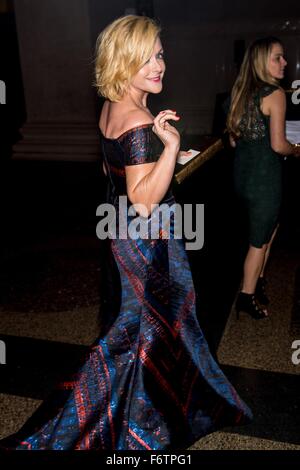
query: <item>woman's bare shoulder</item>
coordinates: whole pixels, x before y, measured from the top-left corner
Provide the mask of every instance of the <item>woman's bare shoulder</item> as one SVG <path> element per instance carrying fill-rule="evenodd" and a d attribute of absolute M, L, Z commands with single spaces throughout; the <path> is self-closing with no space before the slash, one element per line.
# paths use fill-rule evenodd
<path fill-rule="evenodd" d="M 278 88 L 274 88 L 269 94 L 264 97 L 265 100 L 270 102 L 285 101 L 286 97 L 285 96 L 285 91 L 280 87 L 276 87 Z"/>
<path fill-rule="evenodd" d="M 264 114 L 268 115 L 279 112 L 280 113 L 285 112 L 286 104 L 286 98 L 284 90 L 282 88 L 278 87 L 272 91 L 273 92 L 269 94 L 263 98 L 262 106 L 262 110 Z"/>
<path fill-rule="evenodd" d="M 136 127 L 146 124 L 151 124 L 153 121 L 153 117 L 148 111 L 140 109 L 132 109 L 125 113 L 123 117 L 123 123 L 124 131 Z M 124 128 L 126 127 L 127 129 Z"/>
<path fill-rule="evenodd" d="M 101 131 L 103 132 L 103 131 L 106 127 L 106 125 L 108 117 L 109 106 L 109 102 L 106 100 L 103 105 L 100 113 L 98 125 Z"/>
<path fill-rule="evenodd" d="M 99 124 L 100 129 L 105 136 L 111 138 L 116 138 L 129 130 L 142 125 L 150 124 L 153 122 L 153 118 L 151 114 L 147 111 L 139 108 L 134 108 L 128 109 L 123 107 L 117 103 L 111 104 L 107 104 L 105 103 L 103 107 L 100 119 Z"/>

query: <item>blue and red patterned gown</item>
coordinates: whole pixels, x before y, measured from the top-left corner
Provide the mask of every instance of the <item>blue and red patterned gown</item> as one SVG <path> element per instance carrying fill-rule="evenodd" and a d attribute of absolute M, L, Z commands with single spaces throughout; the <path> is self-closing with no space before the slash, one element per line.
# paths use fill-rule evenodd
<path fill-rule="evenodd" d="M 251 417 L 251 412 L 228 381 L 212 357 L 197 320 L 195 308 L 195 293 L 183 240 L 172 239 L 111 239 L 111 247 L 121 280 L 121 305 L 119 313 L 107 333 L 93 344 L 84 363 L 72 381 L 61 385 L 43 404 L 19 432 L 2 442 L 2 446 L 18 449 L 45 450 L 156 450 L 185 448 L 203 436 L 223 426 L 246 423 Z M 110 200 L 118 210 L 118 196 L 126 194 L 125 166 L 141 164 L 156 161 L 159 157 L 157 146 L 158 138 L 152 133 L 152 125 L 144 125 L 129 130 L 116 139 L 102 137 L 103 151 L 110 181 Z M 162 202 L 171 205 L 175 202 L 170 190 Z M 127 223 L 133 220 L 134 216 L 128 216 Z"/>

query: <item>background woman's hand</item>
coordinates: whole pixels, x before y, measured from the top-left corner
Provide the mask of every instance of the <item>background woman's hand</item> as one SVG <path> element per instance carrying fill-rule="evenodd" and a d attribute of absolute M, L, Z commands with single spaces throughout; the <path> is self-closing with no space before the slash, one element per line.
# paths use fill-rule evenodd
<path fill-rule="evenodd" d="M 235 148 L 236 146 L 236 142 L 232 135 L 230 133 L 229 138 L 229 140 L 231 147 Z"/>
<path fill-rule="evenodd" d="M 178 156 L 179 157 L 189 157 L 193 154 L 192 153 L 191 151 L 181 151 L 183 150 L 179 151 Z"/>
<path fill-rule="evenodd" d="M 179 152 L 180 144 L 180 135 L 176 128 L 167 121 L 172 120 L 177 121 L 181 118 L 176 115 L 176 111 L 169 110 L 165 110 L 160 112 L 155 118 L 153 122 L 153 126 L 152 130 L 161 140 L 165 147 L 171 147 L 177 149 L 177 153 Z"/>
<path fill-rule="evenodd" d="M 294 152 L 294 156 L 299 157 L 300 157 L 300 143 L 299 143 L 295 145 L 294 146 L 294 150 L 295 148 Z"/>

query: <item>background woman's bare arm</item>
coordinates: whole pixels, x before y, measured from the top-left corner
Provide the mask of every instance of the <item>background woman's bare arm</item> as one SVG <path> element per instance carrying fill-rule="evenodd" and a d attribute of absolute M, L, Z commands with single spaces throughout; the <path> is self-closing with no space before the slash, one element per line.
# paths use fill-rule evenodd
<path fill-rule="evenodd" d="M 264 99 L 265 103 L 264 104 L 270 115 L 270 132 L 271 146 L 274 151 L 280 154 L 285 155 L 299 155 L 299 148 L 295 147 L 286 139 L 285 130 L 286 99 L 284 91 L 279 89 L 275 91 L 270 95 Z"/>

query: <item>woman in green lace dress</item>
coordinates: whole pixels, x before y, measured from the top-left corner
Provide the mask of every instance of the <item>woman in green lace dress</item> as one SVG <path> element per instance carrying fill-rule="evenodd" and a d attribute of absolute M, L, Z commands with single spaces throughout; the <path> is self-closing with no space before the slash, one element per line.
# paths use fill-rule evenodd
<path fill-rule="evenodd" d="M 231 96 L 231 104 L 227 122 L 231 145 L 235 148 L 234 178 L 236 191 L 247 212 L 249 228 L 249 248 L 244 264 L 244 272 L 242 288 L 237 299 L 236 307 L 237 315 L 242 311 L 246 312 L 256 319 L 262 319 L 268 316 L 266 306 L 269 302 L 265 290 L 264 270 L 278 225 L 281 197 L 282 162 L 283 156 L 292 154 L 299 155 L 299 148 L 286 140 L 285 131 L 285 115 L 286 103 L 285 94 L 278 82 L 283 78 L 287 63 L 284 57 L 282 43 L 276 38 L 270 37 L 255 41 L 246 52 L 241 69 L 233 88 Z"/>

